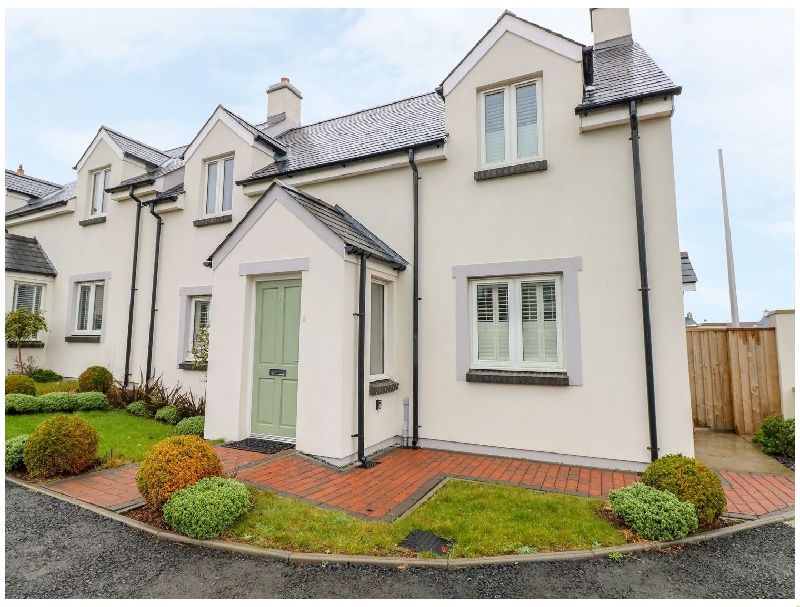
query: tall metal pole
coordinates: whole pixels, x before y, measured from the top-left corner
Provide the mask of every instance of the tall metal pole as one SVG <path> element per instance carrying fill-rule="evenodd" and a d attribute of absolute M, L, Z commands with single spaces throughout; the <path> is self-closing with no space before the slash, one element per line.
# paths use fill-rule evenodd
<path fill-rule="evenodd" d="M 728 211 L 726 186 L 723 159 L 722 149 L 718 149 L 718 153 L 722 198 L 725 237 L 729 293 L 732 323 L 733 328 L 739 328 L 739 317 L 734 266 L 732 247 L 730 227 Z"/>

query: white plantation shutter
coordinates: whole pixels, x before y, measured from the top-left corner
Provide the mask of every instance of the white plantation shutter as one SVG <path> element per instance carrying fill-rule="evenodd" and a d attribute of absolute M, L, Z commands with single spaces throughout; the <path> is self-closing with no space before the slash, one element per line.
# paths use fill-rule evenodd
<path fill-rule="evenodd" d="M 541 283 L 543 310 L 543 321 L 542 337 L 543 345 L 542 349 L 544 362 L 558 362 L 558 338 L 556 288 L 554 282 Z"/>
<path fill-rule="evenodd" d="M 217 162 L 207 163 L 207 180 L 206 203 L 205 209 L 207 214 L 213 214 L 216 210 L 217 182 L 217 170 L 218 164 Z"/>
<path fill-rule="evenodd" d="M 92 330 L 97 331 L 102 330 L 102 321 L 104 294 L 104 284 L 95 284 L 94 289 L 93 316 L 92 325 Z"/>
<path fill-rule="evenodd" d="M 490 163 L 499 162 L 505 160 L 505 95 L 504 91 L 484 95 L 484 103 L 485 107 L 484 114 L 485 135 L 484 139 L 485 145 L 485 163 Z"/>
<path fill-rule="evenodd" d="M 232 209 L 233 172 L 233 168 L 234 160 L 231 158 L 224 161 L 223 199 L 222 202 L 222 210 L 227 211 Z"/>
<path fill-rule="evenodd" d="M 545 362 L 549 363 L 558 362 L 558 326 L 556 294 L 555 282 L 523 282 L 521 286 L 522 316 L 521 315 L 523 352 L 522 361 L 527 362 Z"/>
<path fill-rule="evenodd" d="M 538 126 L 537 85 L 534 83 L 516 88 L 517 149 L 516 154 L 517 158 L 522 158 L 538 156 L 538 143 L 539 139 Z"/>
<path fill-rule="evenodd" d="M 539 318 L 539 309 L 537 289 L 535 283 L 523 283 L 521 286 L 521 297 L 523 356 L 523 361 L 530 362 L 540 361 L 539 355 L 540 347 Z"/>
<path fill-rule="evenodd" d="M 42 290 L 42 286 L 38 285 L 19 283 L 15 283 L 14 287 L 13 302 L 13 310 L 24 308 L 32 312 L 40 310 Z"/>
<path fill-rule="evenodd" d="M 210 307 L 210 300 L 195 300 L 194 305 L 194 323 L 192 343 L 194 347 L 198 347 L 197 340 L 197 335 L 201 326 L 209 327 Z"/>
<path fill-rule="evenodd" d="M 89 303 L 91 295 L 91 285 L 81 285 L 79 289 L 78 314 L 77 321 L 77 330 L 84 331 L 88 329 L 89 317 Z"/>
<path fill-rule="evenodd" d="M 508 284 L 504 283 L 477 285 L 476 294 L 478 359 L 488 361 L 506 361 L 510 360 L 509 341 L 509 295 Z"/>

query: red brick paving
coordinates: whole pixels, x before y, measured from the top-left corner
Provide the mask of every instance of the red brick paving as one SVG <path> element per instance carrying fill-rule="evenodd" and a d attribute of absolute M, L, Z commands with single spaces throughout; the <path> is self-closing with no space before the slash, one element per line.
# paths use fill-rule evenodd
<path fill-rule="evenodd" d="M 536 489 L 605 498 L 610 490 L 630 485 L 640 479 L 635 473 L 425 449 L 413 450 L 398 449 L 381 458 L 379 465 L 371 469 L 355 468 L 342 471 L 293 453 L 271 456 L 216 446 L 227 473 L 236 472 L 236 478 L 269 490 L 315 503 L 343 509 L 363 517 L 392 519 L 414 504 L 446 476 L 498 482 Z M 726 493 L 728 513 L 757 516 L 794 506 L 794 477 L 720 471 Z M 120 509 L 141 498 L 135 486 L 135 476 L 138 466 L 128 466 L 56 482 L 48 488 L 111 510 Z"/>

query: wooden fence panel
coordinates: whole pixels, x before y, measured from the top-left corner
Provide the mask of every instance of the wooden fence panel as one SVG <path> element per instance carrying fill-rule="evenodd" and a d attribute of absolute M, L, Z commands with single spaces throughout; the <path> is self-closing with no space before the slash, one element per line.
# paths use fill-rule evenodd
<path fill-rule="evenodd" d="M 781 412 L 776 340 L 774 328 L 742 329 L 704 328 L 689 328 L 687 332 L 687 351 L 694 426 L 734 431 L 740 434 L 753 434 L 765 417 Z"/>

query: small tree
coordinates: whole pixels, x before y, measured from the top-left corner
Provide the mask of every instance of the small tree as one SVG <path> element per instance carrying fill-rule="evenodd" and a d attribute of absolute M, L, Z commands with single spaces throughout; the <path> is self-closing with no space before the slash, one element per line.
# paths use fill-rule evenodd
<path fill-rule="evenodd" d="M 32 339 L 41 331 L 47 331 L 48 327 L 44 315 L 44 311 L 40 310 L 33 312 L 25 308 L 20 308 L 14 311 L 7 312 L 5 316 L 5 329 L 6 339 L 17 343 L 18 355 L 18 363 L 21 369 L 23 368 L 22 349 L 22 342 Z"/>
<path fill-rule="evenodd" d="M 193 358 L 195 368 L 207 368 L 208 359 L 209 339 L 208 324 L 200 324 L 195 334 L 195 338 L 193 342 L 190 352 Z M 204 375 L 204 382 L 207 378 L 207 372 Z"/>

